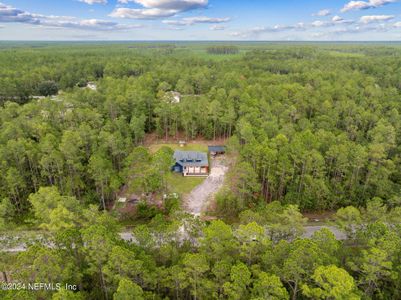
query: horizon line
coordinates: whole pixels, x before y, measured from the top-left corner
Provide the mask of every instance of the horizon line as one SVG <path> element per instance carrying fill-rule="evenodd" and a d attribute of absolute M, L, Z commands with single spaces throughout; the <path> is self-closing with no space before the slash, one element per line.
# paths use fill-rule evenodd
<path fill-rule="evenodd" d="M 317 40 L 307 40 L 303 41 L 295 40 L 162 40 L 164 39 L 156 40 L 158 39 L 152 40 L 101 40 L 103 39 L 95 40 L 67 40 L 69 39 L 61 40 L 1 40 L 0 38 L 0 43 L 7 42 L 45 42 L 49 43 L 68 42 L 103 42 L 107 43 L 126 42 L 171 42 L 175 43 L 186 42 L 197 42 L 201 43 L 214 42 L 224 42 L 247 43 L 308 43 L 401 43 L 401 40 L 360 40 L 362 41 L 344 40 L 323 41 Z"/>

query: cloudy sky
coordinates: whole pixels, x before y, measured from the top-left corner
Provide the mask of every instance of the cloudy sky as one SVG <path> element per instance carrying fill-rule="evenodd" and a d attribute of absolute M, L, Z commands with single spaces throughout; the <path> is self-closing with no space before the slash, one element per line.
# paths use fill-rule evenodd
<path fill-rule="evenodd" d="M 336 0 L 331 1 L 311 0 L 176 0 L 0 0 L 0 40 L 239 40 L 350 41 L 397 41 L 401 40 L 401 0 L 368 0 L 358 1 Z"/>

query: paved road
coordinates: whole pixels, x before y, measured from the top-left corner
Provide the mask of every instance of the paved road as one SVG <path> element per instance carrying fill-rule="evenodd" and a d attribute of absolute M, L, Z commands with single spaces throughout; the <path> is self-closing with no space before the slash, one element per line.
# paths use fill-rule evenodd
<path fill-rule="evenodd" d="M 303 235 L 304 238 L 310 238 L 315 232 L 321 230 L 319 229 L 325 228 L 329 229 L 335 236 L 338 240 L 345 240 L 346 238 L 346 234 L 341 231 L 337 228 L 333 226 L 305 226 L 305 232 Z M 25 251 L 27 247 L 26 244 L 23 243 L 11 246 L 8 248 L 4 246 L 2 248 L 1 241 L 5 239 L 0 239 L 0 250 L 2 250 L 8 252 L 12 252 L 16 253 Z M 129 242 L 135 242 L 135 238 L 132 232 L 128 232 L 123 232 L 119 234 L 122 239 Z"/>
<path fill-rule="evenodd" d="M 306 226 L 304 227 L 305 231 L 302 237 L 305 238 L 311 238 L 314 233 L 324 228 L 328 229 L 333 233 L 337 240 L 344 240 L 347 238 L 345 233 L 338 229 L 337 227 L 333 226 Z M 124 233 L 120 233 L 120 236 L 123 240 L 131 242 L 135 242 L 135 238 L 133 234 L 130 232 L 122 232 Z"/>
<path fill-rule="evenodd" d="M 345 233 L 334 226 L 305 226 L 304 229 L 305 229 L 305 233 L 303 235 L 304 238 L 310 238 L 315 232 L 325 228 L 329 229 L 335 236 L 337 240 L 344 240 L 347 238 Z"/>
<path fill-rule="evenodd" d="M 184 200 L 184 209 L 188 212 L 196 216 L 200 216 L 207 208 L 207 204 L 210 199 L 220 190 L 223 185 L 226 173 L 228 169 L 224 157 L 220 157 L 212 159 L 211 164 L 211 172 L 208 178 L 205 179 L 205 181 L 194 189 L 192 191 Z"/>

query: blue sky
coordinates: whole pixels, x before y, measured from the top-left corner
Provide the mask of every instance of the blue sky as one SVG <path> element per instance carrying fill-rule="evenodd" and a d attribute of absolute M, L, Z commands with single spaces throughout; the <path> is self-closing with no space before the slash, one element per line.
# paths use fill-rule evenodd
<path fill-rule="evenodd" d="M 365 41 L 370 40 L 401 41 L 401 0 L 340 0 L 328 1 L 306 0 L 280 0 L 276 1 L 260 0 L 98 0 L 0 0 L 0 40 L 261 40 L 288 41 Z"/>

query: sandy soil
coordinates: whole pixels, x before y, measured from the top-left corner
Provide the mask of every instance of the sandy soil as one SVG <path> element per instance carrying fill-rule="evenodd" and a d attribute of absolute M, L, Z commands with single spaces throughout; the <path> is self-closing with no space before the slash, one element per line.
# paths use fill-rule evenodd
<path fill-rule="evenodd" d="M 225 157 L 219 157 L 211 160 L 211 172 L 209 177 L 201 184 L 194 189 L 189 195 L 185 197 L 184 202 L 184 209 L 191 214 L 199 216 L 203 212 L 207 209 L 207 204 L 220 189 L 223 185 L 225 177 L 228 167 L 224 158 Z"/>

